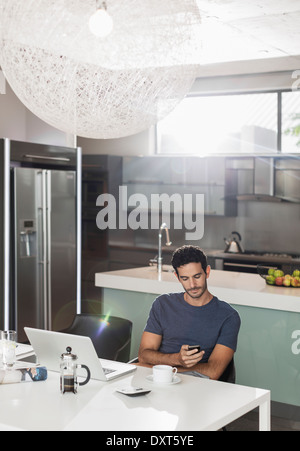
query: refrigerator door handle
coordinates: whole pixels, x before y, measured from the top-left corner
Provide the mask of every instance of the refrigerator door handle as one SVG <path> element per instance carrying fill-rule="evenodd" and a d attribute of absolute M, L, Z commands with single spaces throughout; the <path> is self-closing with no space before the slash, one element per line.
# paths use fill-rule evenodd
<path fill-rule="evenodd" d="M 38 315 L 40 328 L 44 327 L 44 321 L 45 316 L 44 311 L 44 272 L 44 232 L 43 234 L 44 226 L 43 199 L 44 186 L 43 177 L 43 171 L 39 169 L 36 173 L 38 206 L 37 204 L 37 247 L 38 269 L 38 281 L 39 279 L 38 288 L 38 296 L 40 300 L 38 304 L 39 311 Z"/>
<path fill-rule="evenodd" d="M 47 227 L 46 225 L 47 233 L 46 231 L 47 237 L 47 256 L 46 269 L 47 291 L 47 313 L 48 321 L 47 328 L 52 331 L 52 303 L 51 280 L 51 266 L 52 262 L 51 257 L 51 241 L 52 237 L 51 228 L 51 208 L 52 210 L 51 199 L 52 190 L 51 181 L 51 171 L 46 171 L 47 194 L 46 205 L 46 221 Z"/>
<path fill-rule="evenodd" d="M 34 159 L 45 160 L 57 162 L 70 162 L 71 160 L 70 158 L 56 157 L 43 156 L 39 155 L 34 155 L 27 154 L 23 156 L 25 157 L 23 158 L 30 159 Z"/>
<path fill-rule="evenodd" d="M 42 260 L 41 262 L 43 266 L 42 273 L 43 306 L 43 318 L 44 328 L 48 330 L 48 297 L 47 280 L 48 282 L 47 275 L 47 245 L 48 241 L 47 234 L 47 191 L 46 176 L 46 172 L 44 169 L 42 172 L 42 238 Z"/>

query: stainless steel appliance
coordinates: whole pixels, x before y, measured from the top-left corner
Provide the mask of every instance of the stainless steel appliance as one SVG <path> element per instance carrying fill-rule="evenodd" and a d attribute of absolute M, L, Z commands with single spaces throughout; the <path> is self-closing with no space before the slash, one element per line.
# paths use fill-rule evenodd
<path fill-rule="evenodd" d="M 300 264 L 300 255 L 291 255 L 280 253 L 271 253 L 251 251 L 247 251 L 240 254 L 233 254 L 222 252 L 214 253 L 215 261 L 215 269 L 227 271 L 252 273 L 257 274 L 257 266 L 261 265 L 273 267 L 275 266 L 282 270 L 283 266 L 295 264 Z"/>
<path fill-rule="evenodd" d="M 5 175 L 2 195 L 2 234 L 1 238 L 4 254 L 1 270 L 3 283 L 2 307 L 3 317 L 0 328 L 17 329 L 19 342 L 26 341 L 24 326 L 57 331 L 68 327 L 72 318 L 80 309 L 80 212 L 80 190 L 78 184 L 78 174 L 80 170 L 80 150 L 45 146 L 1 140 L 4 157 L 2 164 Z"/>
<path fill-rule="evenodd" d="M 243 248 L 241 244 L 241 240 L 242 240 L 241 236 L 238 232 L 234 231 L 233 230 L 231 237 L 226 239 L 225 237 L 224 239 L 226 244 L 225 253 L 232 253 L 239 254 L 244 252 Z"/>

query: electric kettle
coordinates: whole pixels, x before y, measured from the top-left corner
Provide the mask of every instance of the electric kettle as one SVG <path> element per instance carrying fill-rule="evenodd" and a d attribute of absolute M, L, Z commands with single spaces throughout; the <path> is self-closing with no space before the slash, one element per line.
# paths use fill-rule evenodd
<path fill-rule="evenodd" d="M 225 253 L 244 253 L 244 250 L 241 244 L 241 240 L 242 240 L 241 236 L 238 232 L 234 231 L 233 231 L 230 238 L 224 238 L 226 244 Z"/>

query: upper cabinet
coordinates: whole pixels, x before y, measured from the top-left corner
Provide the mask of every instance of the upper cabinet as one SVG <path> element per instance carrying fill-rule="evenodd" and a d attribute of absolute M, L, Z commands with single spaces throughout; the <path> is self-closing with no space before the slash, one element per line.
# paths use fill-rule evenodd
<path fill-rule="evenodd" d="M 294 202 L 300 202 L 300 161 L 299 156 L 290 156 L 288 157 L 284 157 L 276 160 L 275 167 L 275 195 L 281 197 L 286 200 Z"/>
<path fill-rule="evenodd" d="M 226 198 L 237 201 L 292 202 L 300 202 L 300 162 L 299 157 L 292 155 L 287 155 L 283 156 L 279 155 L 275 157 L 262 156 L 248 157 L 232 157 L 226 158 Z"/>
<path fill-rule="evenodd" d="M 149 206 L 153 194 L 165 194 L 171 197 L 176 194 L 184 200 L 184 195 L 189 194 L 195 198 L 196 194 L 204 194 L 204 214 L 216 216 L 236 216 L 238 212 L 238 202 L 243 201 L 270 202 L 300 202 L 300 158 L 295 155 L 257 156 L 244 155 L 240 156 L 179 157 L 175 156 L 123 157 L 123 185 L 127 186 L 128 196 L 139 194 L 146 196 Z M 176 213 L 176 205 L 174 201 L 172 213 Z M 193 204 L 192 213 L 196 209 Z"/>
<path fill-rule="evenodd" d="M 184 200 L 184 195 L 189 194 L 195 199 L 196 194 L 204 194 L 204 213 L 207 215 L 225 215 L 225 158 L 213 157 L 204 158 L 190 157 L 158 157 L 126 157 L 123 161 L 123 185 L 128 186 L 128 195 L 138 194 L 142 194 L 146 196 L 149 203 L 153 194 L 166 194 L 170 196 L 178 193 Z"/>

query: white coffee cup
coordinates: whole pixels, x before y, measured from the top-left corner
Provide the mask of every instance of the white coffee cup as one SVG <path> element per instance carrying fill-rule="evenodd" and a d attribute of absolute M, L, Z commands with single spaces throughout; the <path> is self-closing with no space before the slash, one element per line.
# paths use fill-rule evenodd
<path fill-rule="evenodd" d="M 165 384 L 172 383 L 177 373 L 177 368 L 175 367 L 170 366 L 166 365 L 157 365 L 153 367 L 153 382 L 158 383 Z"/>

